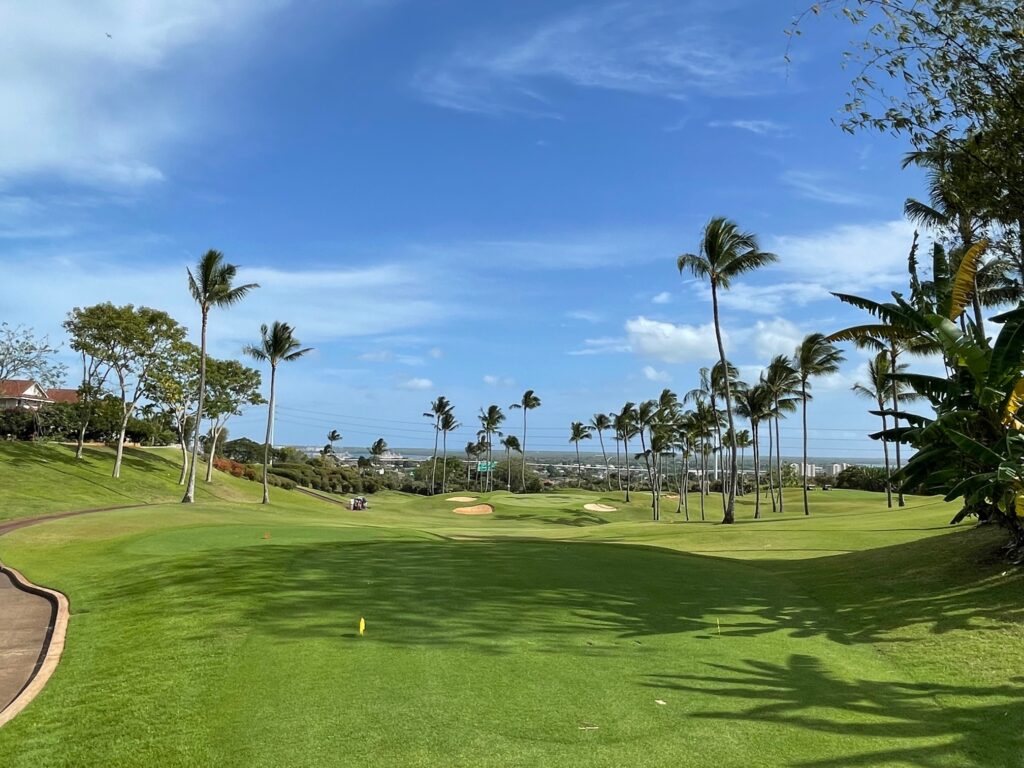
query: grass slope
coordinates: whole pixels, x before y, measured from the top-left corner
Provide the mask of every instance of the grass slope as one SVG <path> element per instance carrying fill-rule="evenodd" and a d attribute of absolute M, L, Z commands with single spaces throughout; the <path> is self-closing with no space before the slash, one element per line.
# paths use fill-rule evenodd
<path fill-rule="evenodd" d="M 193 508 L 172 504 L 69 519 L 21 530 L 0 539 L 0 557 L 70 595 L 73 612 L 66 656 L 42 696 L 0 733 L 3 766 L 215 765 L 604 766 L 634 765 L 965 766 L 1021 765 L 1024 728 L 1020 576 L 992 557 L 997 532 L 946 527 L 951 509 L 930 499 L 912 499 L 910 510 L 886 511 L 875 495 L 844 492 L 816 495 L 812 518 L 799 515 L 795 493 L 789 513 L 754 522 L 750 498 L 742 500 L 737 526 L 670 520 L 652 525 L 643 495 L 627 506 L 618 494 L 573 493 L 528 497 L 497 493 L 479 497 L 496 508 L 494 516 L 467 518 L 451 513 L 457 503 L 392 494 L 375 495 L 369 512 L 351 512 L 316 499 L 278 492 L 271 507 L 207 497 Z M 25 471 L 43 486 L 51 464 L 27 463 Z M 590 502 L 611 504 L 616 512 L 586 513 Z M 366 637 L 355 631 L 360 615 L 368 620 Z M 235 485 L 218 477 L 217 493 Z"/>

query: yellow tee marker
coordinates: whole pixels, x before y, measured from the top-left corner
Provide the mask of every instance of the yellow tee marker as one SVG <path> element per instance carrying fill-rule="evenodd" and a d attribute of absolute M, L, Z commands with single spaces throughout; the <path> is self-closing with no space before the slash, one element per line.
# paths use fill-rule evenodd
<path fill-rule="evenodd" d="M 359 634 L 360 636 L 364 635 L 365 631 L 365 620 L 362 616 L 359 621 Z"/>

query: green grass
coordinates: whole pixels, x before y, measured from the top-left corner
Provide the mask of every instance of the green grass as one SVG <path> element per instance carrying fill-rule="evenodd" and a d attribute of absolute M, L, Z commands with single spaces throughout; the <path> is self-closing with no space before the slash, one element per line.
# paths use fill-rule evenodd
<path fill-rule="evenodd" d="M 661 525 L 650 523 L 646 496 L 626 506 L 619 495 L 567 492 L 530 498 L 491 493 L 492 517 L 460 517 L 448 501 L 379 493 L 368 512 L 353 512 L 293 493 L 276 492 L 271 508 L 228 498 L 255 499 L 256 485 L 219 476 L 213 492 L 193 507 L 171 504 L 79 517 L 27 528 L 0 539 L 0 558 L 70 595 L 73 613 L 66 655 L 41 697 L 0 732 L 0 763 L 6 766 L 224 765 L 657 766 L 1006 766 L 1023 764 L 1024 705 L 1021 576 L 994 557 L 998 532 L 945 526 L 953 509 L 933 499 L 911 499 L 908 510 L 887 511 L 877 495 L 836 491 L 814 495 L 813 517 L 803 518 L 794 492 L 787 514 L 753 522 L 750 498 L 742 500 L 736 526 L 680 521 L 666 504 Z M 176 496 L 172 463 L 135 482 L 132 492 L 159 501 L 161 483 Z M 16 473 L 29 487 L 47 487 L 53 462 L 32 461 L 31 448 Z M 81 489 L 68 507 L 101 505 Z M 616 512 L 586 513 L 590 501 L 617 506 Z M 366 637 L 355 631 L 360 615 L 367 619 Z M 708 520 L 721 517 L 712 496 Z"/>

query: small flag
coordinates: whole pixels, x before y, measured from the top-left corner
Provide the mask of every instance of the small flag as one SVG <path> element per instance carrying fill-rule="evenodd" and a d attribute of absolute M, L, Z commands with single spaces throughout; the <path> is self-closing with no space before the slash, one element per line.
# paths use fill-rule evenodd
<path fill-rule="evenodd" d="M 364 635 L 365 631 L 365 620 L 362 616 L 359 621 L 359 634 L 360 636 Z"/>

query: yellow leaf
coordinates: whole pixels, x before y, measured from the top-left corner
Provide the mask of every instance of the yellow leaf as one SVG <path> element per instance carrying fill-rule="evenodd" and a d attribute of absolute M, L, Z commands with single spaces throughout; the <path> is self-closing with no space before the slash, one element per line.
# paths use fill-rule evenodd
<path fill-rule="evenodd" d="M 1016 418 L 1019 410 L 1024 404 L 1024 378 L 1020 378 L 1016 383 L 1008 399 L 1003 412 L 1002 419 L 1003 426 L 1017 429 L 1021 429 L 1021 422 Z"/>
<path fill-rule="evenodd" d="M 1015 497 L 1015 513 L 1017 517 L 1024 517 L 1024 494 L 1017 494 Z"/>
<path fill-rule="evenodd" d="M 975 279 L 981 259 L 990 244 L 987 239 L 983 239 L 969 248 L 962 258 L 952 284 L 951 295 L 951 304 L 948 318 L 953 321 L 958 319 L 972 298 L 975 290 Z"/>

